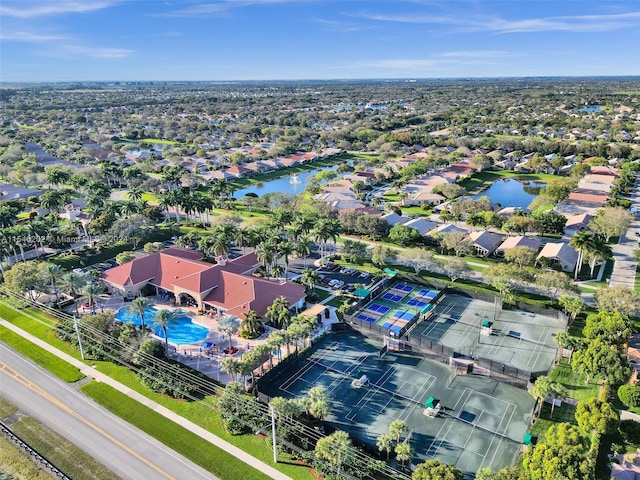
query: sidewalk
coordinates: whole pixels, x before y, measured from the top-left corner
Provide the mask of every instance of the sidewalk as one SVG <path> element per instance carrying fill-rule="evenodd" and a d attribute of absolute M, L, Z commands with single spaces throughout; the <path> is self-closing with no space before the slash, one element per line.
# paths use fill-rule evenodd
<path fill-rule="evenodd" d="M 80 371 L 88 377 L 108 385 L 116 389 L 153 410 L 168 419 L 182 426 L 207 441 L 270 477 L 276 480 L 291 480 L 289 477 L 226 441 L 220 438 L 162 406 L 150 399 L 134 391 L 88 365 L 72 357 L 10 323 L 5 320 L 0 320 L 1 325 L 80 369 Z"/>

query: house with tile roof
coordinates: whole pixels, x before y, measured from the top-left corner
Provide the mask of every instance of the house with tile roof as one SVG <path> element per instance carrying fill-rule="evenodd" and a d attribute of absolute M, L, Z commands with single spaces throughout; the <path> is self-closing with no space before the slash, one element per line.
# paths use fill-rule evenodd
<path fill-rule="evenodd" d="M 545 258 L 550 260 L 554 263 L 558 263 L 564 272 L 571 272 L 575 270 L 576 265 L 578 258 L 578 252 L 572 247 L 566 243 L 561 242 L 559 243 L 550 243 L 545 244 L 545 245 L 538 255 L 536 259 Z"/>
<path fill-rule="evenodd" d="M 503 258 L 505 251 L 518 247 L 525 247 L 530 249 L 536 252 L 540 249 L 542 243 L 537 237 L 529 236 L 509 236 L 499 245 L 495 251 L 495 255 Z"/>
<path fill-rule="evenodd" d="M 235 316 L 254 310 L 259 316 L 263 316 L 276 298 L 283 296 L 288 300 L 292 308 L 300 309 L 304 307 L 306 294 L 303 286 L 292 282 L 273 280 L 252 276 L 259 263 L 254 252 L 235 259 L 214 264 L 202 261 L 202 256 L 199 252 L 180 248 L 169 248 L 128 262 L 105 271 L 101 276 L 102 281 L 106 284 L 111 292 L 120 294 L 126 298 L 132 298 L 138 295 L 143 287 L 151 285 L 159 292 L 171 292 L 179 303 L 193 302 L 202 310 L 213 310 Z"/>
<path fill-rule="evenodd" d="M 468 237 L 476 251 L 476 254 L 480 256 L 486 257 L 494 253 L 494 252 L 502 243 L 505 237 L 499 234 L 484 230 L 486 231 L 477 231 L 470 233 Z"/>

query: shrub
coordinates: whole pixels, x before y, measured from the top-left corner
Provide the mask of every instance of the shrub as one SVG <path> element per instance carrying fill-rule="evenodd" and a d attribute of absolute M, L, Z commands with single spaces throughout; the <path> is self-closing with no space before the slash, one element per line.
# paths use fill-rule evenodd
<path fill-rule="evenodd" d="M 619 430 L 625 441 L 630 444 L 636 445 L 640 444 L 640 423 L 633 420 L 625 420 L 620 421 Z"/>
<path fill-rule="evenodd" d="M 618 396 L 621 401 L 627 406 L 632 408 L 640 406 L 640 386 L 628 384 L 624 384 L 618 388 Z"/>

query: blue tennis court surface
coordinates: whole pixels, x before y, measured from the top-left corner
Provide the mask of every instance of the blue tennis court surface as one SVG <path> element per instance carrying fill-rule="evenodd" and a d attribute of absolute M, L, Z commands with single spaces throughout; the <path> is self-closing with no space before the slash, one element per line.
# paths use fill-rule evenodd
<path fill-rule="evenodd" d="M 373 303 L 367 307 L 367 310 L 383 314 L 383 315 L 390 310 L 390 307 L 375 303 Z"/>
<path fill-rule="evenodd" d="M 434 299 L 437 295 L 438 294 L 436 291 L 427 289 L 421 289 L 418 293 L 417 291 L 416 297 L 422 297 L 430 300 Z"/>
<path fill-rule="evenodd" d="M 394 312 L 393 317 L 397 319 L 411 320 L 414 316 L 414 314 L 409 312 L 410 311 L 403 311 L 397 310 L 399 311 Z"/>
<path fill-rule="evenodd" d="M 396 303 L 400 302 L 404 297 L 403 295 L 395 294 L 394 294 L 390 292 L 386 292 L 382 297 L 383 300 L 385 300 Z"/>
<path fill-rule="evenodd" d="M 370 323 L 374 323 L 377 319 L 361 313 L 362 314 L 357 315 L 356 319 L 357 318 L 363 321 L 369 322 Z"/>
<path fill-rule="evenodd" d="M 411 286 L 406 284 L 400 283 L 398 284 L 397 284 L 393 287 L 394 289 L 402 291 L 407 292 L 407 293 L 412 291 L 414 287 Z"/>
<path fill-rule="evenodd" d="M 407 303 L 408 306 L 411 306 L 416 307 L 421 309 L 422 308 L 428 305 L 428 302 L 421 301 L 414 298 L 414 299 L 409 300 Z"/>

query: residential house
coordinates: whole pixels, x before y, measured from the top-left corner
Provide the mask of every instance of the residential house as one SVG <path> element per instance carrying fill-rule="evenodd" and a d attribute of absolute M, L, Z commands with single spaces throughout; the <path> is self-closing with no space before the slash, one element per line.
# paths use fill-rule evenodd
<path fill-rule="evenodd" d="M 502 243 L 505 237 L 499 234 L 484 230 L 486 231 L 478 231 L 470 233 L 468 238 L 471 240 L 476 251 L 476 254 L 480 256 L 487 257 L 492 254 Z"/>
<path fill-rule="evenodd" d="M 560 265 L 563 271 L 568 272 L 572 272 L 575 270 L 578 258 L 578 252 L 572 247 L 566 243 L 562 242 L 556 243 L 550 243 L 544 245 L 543 249 L 540 252 L 537 257 L 538 260 L 544 257 Z"/>
<path fill-rule="evenodd" d="M 416 229 L 422 236 L 426 235 L 441 224 L 437 222 L 429 220 L 423 217 L 419 217 L 421 218 L 416 218 L 404 223 L 405 226 L 410 227 Z"/>
<path fill-rule="evenodd" d="M 252 309 L 260 316 L 264 316 L 268 308 L 276 298 L 285 297 L 293 308 L 302 309 L 305 303 L 305 291 L 304 286 L 291 282 L 265 279 L 251 275 L 259 264 L 254 252 L 227 262 L 223 261 L 215 265 L 201 260 L 202 256 L 199 252 L 180 248 L 169 248 L 131 261 L 105 271 L 100 277 L 112 292 L 121 294 L 124 298 L 132 298 L 138 295 L 143 287 L 151 285 L 159 292 L 171 292 L 179 303 L 193 303 L 201 310 L 212 310 L 239 317 Z"/>
<path fill-rule="evenodd" d="M 574 215 L 568 217 L 565 226 L 564 230 L 565 234 L 571 236 L 578 232 L 586 229 L 589 223 L 594 217 L 592 215 L 585 213 Z"/>
<path fill-rule="evenodd" d="M 530 236 L 509 236 L 499 245 L 495 251 L 495 255 L 498 257 L 503 257 L 505 252 L 505 251 L 518 247 L 525 247 L 530 249 L 537 253 L 543 243 L 536 237 Z"/>
<path fill-rule="evenodd" d="M 401 201 L 402 206 L 408 207 L 412 206 L 431 205 L 439 205 L 447 199 L 444 196 L 424 190 L 419 190 L 408 194 L 408 196 Z"/>
<path fill-rule="evenodd" d="M 385 220 L 392 226 L 398 224 L 403 224 L 412 219 L 409 218 L 392 212 L 381 216 L 383 217 L 380 217 Z"/>
<path fill-rule="evenodd" d="M 618 460 L 620 463 L 611 462 L 611 480 L 640 480 L 640 449 L 636 449 L 635 457 L 629 459 L 624 456 L 620 455 Z"/>

